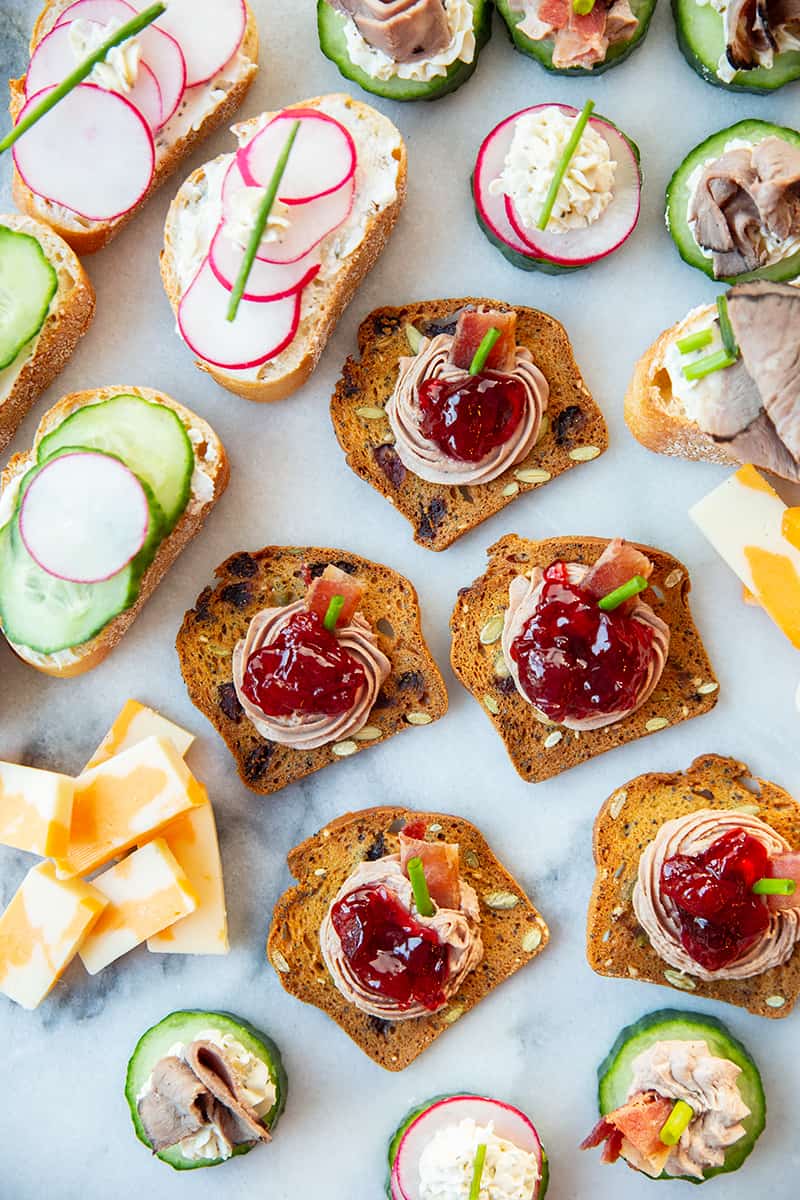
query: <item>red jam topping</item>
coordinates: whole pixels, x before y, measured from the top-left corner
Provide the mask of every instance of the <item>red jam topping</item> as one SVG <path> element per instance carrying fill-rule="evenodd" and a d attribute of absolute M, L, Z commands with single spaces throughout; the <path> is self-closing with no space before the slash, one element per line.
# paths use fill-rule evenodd
<path fill-rule="evenodd" d="M 296 713 L 334 716 L 353 709 L 358 691 L 367 683 L 364 670 L 354 656 L 341 646 L 334 634 L 325 629 L 322 618 L 314 612 L 299 612 L 290 619 L 271 644 L 255 652 L 248 661 L 244 675 L 243 690 L 248 699 L 266 715 L 277 717 L 288 717 Z"/>
<path fill-rule="evenodd" d="M 333 906 L 331 917 L 333 926 L 340 939 L 344 956 L 354 976 L 367 991 L 395 1003 L 398 1008 L 405 1009 L 419 1003 L 431 1012 L 438 1009 L 447 1001 L 444 989 L 449 973 L 448 947 L 440 944 L 437 933 L 422 924 L 405 909 L 396 895 L 382 884 L 366 884 L 347 895 Z"/>
<path fill-rule="evenodd" d="M 479 462 L 495 448 L 506 443 L 515 432 L 524 414 L 526 403 L 526 390 L 518 379 L 504 374 L 490 372 L 451 381 L 432 379 L 424 381 L 417 390 L 422 413 L 421 432 L 426 439 L 434 442 L 444 454 L 453 459 L 470 462 Z"/>
<path fill-rule="evenodd" d="M 511 647 L 511 654 L 519 669 L 520 682 L 526 696 L 546 716 L 554 722 L 611 714 L 635 707 L 646 685 L 652 658 L 653 630 L 620 609 L 607 613 L 598 608 L 597 597 L 570 583 L 566 563 L 556 562 L 545 570 L 543 587 L 535 612 Z"/>
<path fill-rule="evenodd" d="M 661 874 L 661 891 L 677 905 L 683 946 L 692 959 L 708 970 L 715 971 L 742 957 L 770 925 L 769 908 L 763 897 L 753 894 L 752 888 L 756 881 L 769 875 L 769 857 L 762 843 L 739 828 L 722 835 L 704 852 L 695 856 L 676 855 L 664 862 Z"/>

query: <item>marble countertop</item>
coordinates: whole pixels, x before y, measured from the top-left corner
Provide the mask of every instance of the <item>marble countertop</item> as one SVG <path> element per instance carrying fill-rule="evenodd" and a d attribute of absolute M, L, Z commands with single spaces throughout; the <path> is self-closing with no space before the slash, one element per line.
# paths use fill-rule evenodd
<path fill-rule="evenodd" d="M 202 535 L 184 553 L 119 648 L 101 668 L 77 681 L 53 681 L 28 669 L 0 645 L 0 758 L 77 772 L 127 696 L 150 703 L 199 734 L 189 762 L 211 791 L 220 828 L 233 944 L 229 958 L 185 959 L 136 951 L 92 980 L 75 965 L 39 1010 L 29 1014 L 0 998 L 1 1200 L 99 1200 L 109 1195 L 170 1200 L 267 1195 L 273 1200 L 376 1200 L 382 1193 L 385 1140 L 411 1104 L 443 1091 L 469 1089 L 509 1099 L 533 1116 L 552 1159 L 552 1200 L 626 1200 L 646 1194 L 643 1178 L 576 1149 L 596 1118 L 595 1069 L 624 1023 L 670 1004 L 717 1014 L 748 1044 L 762 1067 L 770 1108 L 769 1127 L 742 1172 L 708 1184 L 710 1194 L 733 1200 L 794 1195 L 800 1155 L 794 1122 L 798 1016 L 774 1023 L 665 989 L 595 977 L 584 962 L 584 922 L 592 880 L 590 837 L 594 815 L 609 792 L 644 770 L 676 770 L 707 750 L 734 755 L 800 795 L 795 700 L 800 660 L 764 615 L 741 605 L 739 585 L 688 520 L 685 510 L 725 476 L 721 469 L 652 456 L 630 438 L 621 405 L 634 361 L 660 330 L 715 293 L 710 281 L 682 264 L 662 224 L 663 188 L 687 149 L 718 128 L 750 115 L 791 124 L 797 89 L 766 98 L 729 94 L 701 83 L 678 52 L 668 4 L 661 0 L 648 40 L 627 64 L 590 82 L 554 77 L 512 50 L 499 20 L 473 79 L 457 94 L 429 106 L 375 102 L 400 125 L 410 150 L 409 201 L 389 247 L 341 322 L 311 383 L 281 405 L 258 407 L 225 392 L 196 370 L 177 336 L 156 268 L 163 220 L 178 180 L 170 181 L 111 247 L 86 264 L 99 294 L 96 322 L 70 364 L 18 431 L 12 450 L 28 447 L 38 418 L 62 393 L 96 385 L 135 383 L 159 387 L 207 416 L 227 444 L 234 469 L 230 488 Z M 341 812 L 378 803 L 399 803 L 456 812 L 474 820 L 535 900 L 553 929 L 551 946 L 397 1077 L 380 1071 L 323 1014 L 285 995 L 264 956 L 264 944 L 274 902 L 289 881 L 284 855 L 295 843 Z M 610 422 L 611 448 L 604 458 L 515 503 L 441 556 L 415 546 L 405 521 L 346 468 L 327 415 L 328 398 L 362 315 L 381 303 L 480 293 L 541 307 L 566 323 L 585 377 Z M 723 687 L 714 713 L 636 743 L 537 787 L 520 782 L 483 714 L 448 668 L 448 619 L 457 589 L 483 571 L 485 547 L 509 530 L 537 538 L 576 533 L 626 537 L 664 547 L 689 564 L 694 578 L 693 609 Z M 265 799 L 246 792 L 222 743 L 185 696 L 172 643 L 182 615 L 228 553 L 272 542 L 340 545 L 390 564 L 412 578 L 420 592 L 426 636 L 447 679 L 451 700 L 447 718 Z M 585 273 L 557 278 L 515 270 L 483 239 L 472 216 L 467 180 L 479 140 L 503 115 L 547 99 L 582 104 L 589 96 L 641 146 L 645 180 L 641 226 L 622 252 Z M 133 1134 L 122 1093 L 127 1060 L 140 1032 L 179 1006 L 231 1009 L 269 1032 L 282 1048 L 290 1080 L 289 1104 L 272 1145 L 214 1171 L 178 1175 L 148 1156 Z M 262 71 L 242 111 L 245 116 L 346 86 L 318 49 L 312 0 L 255 0 L 262 38 Z M 22 73 L 34 0 L 2 0 L 0 77 Z M 0 901 L 7 902 L 30 862 L 0 847 Z M 220 132 L 197 152 L 184 173 L 233 144 Z M 0 163 L 0 207 L 10 206 L 8 157 Z"/>

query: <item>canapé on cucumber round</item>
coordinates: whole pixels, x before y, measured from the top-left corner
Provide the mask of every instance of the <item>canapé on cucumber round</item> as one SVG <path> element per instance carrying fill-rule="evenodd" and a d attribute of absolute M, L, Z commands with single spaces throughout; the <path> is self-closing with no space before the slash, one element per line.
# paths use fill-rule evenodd
<path fill-rule="evenodd" d="M 458 60 L 450 65 L 444 74 L 427 81 L 408 80 L 395 76 L 388 79 L 379 79 L 370 75 L 350 60 L 344 31 L 349 18 L 325 0 L 317 0 L 317 21 L 320 46 L 324 54 L 336 65 L 343 76 L 356 83 L 367 92 L 397 101 L 433 100 L 455 91 L 467 81 L 475 70 L 480 52 L 489 39 L 491 32 L 492 6 L 490 0 L 470 0 L 473 11 L 473 30 L 475 38 L 475 52 L 470 63 Z"/>
<path fill-rule="evenodd" d="M 152 1149 L 139 1114 L 139 1101 L 157 1064 L 179 1044 L 188 1045 L 199 1037 L 211 1031 L 232 1037 L 248 1052 L 266 1065 L 275 1093 L 275 1101 L 271 1109 L 260 1118 L 267 1131 L 273 1131 L 285 1107 L 288 1085 L 279 1050 L 269 1037 L 245 1021 L 228 1013 L 184 1010 L 174 1012 L 152 1027 L 140 1038 L 129 1061 L 125 1086 L 125 1093 L 136 1135 L 145 1146 Z M 158 1152 L 157 1157 L 177 1170 L 190 1170 L 219 1165 L 227 1160 L 223 1158 L 203 1159 L 186 1158 L 176 1146 Z M 232 1156 L 246 1154 L 252 1147 L 252 1143 L 232 1147 Z"/>
<path fill-rule="evenodd" d="M 766 1101 L 758 1068 L 747 1050 L 720 1021 L 710 1016 L 667 1009 L 650 1014 L 622 1030 L 608 1055 L 598 1069 L 598 1097 L 600 1113 L 605 1116 L 626 1103 L 633 1075 L 634 1059 L 659 1041 L 705 1041 L 713 1056 L 731 1061 L 742 1069 L 737 1084 L 743 1100 L 750 1110 L 750 1115 L 744 1119 L 745 1135 L 726 1150 L 724 1166 L 706 1169 L 703 1180 L 661 1174 L 660 1179 L 682 1178 L 695 1183 L 701 1183 L 715 1176 L 737 1170 L 749 1155 L 765 1126 L 766 1118 Z"/>
<path fill-rule="evenodd" d="M 722 14 L 710 2 L 700 3 L 696 0 L 671 0 L 679 46 L 688 63 L 705 81 L 728 90 L 764 94 L 800 78 L 800 51 L 786 51 L 775 55 L 772 68 L 757 67 L 751 70 L 738 70 L 730 81 L 721 78 L 718 72 L 720 60 L 725 53 L 725 38 Z"/>
<path fill-rule="evenodd" d="M 48 315 L 51 302 L 58 289 L 58 275 L 35 237 L 0 225 L 0 370 L 12 364 L 22 350 L 40 331 Z"/>
<path fill-rule="evenodd" d="M 525 13 L 513 11 L 509 0 L 495 0 L 498 11 L 505 23 L 512 42 L 517 50 L 535 59 L 548 71 L 562 75 L 596 76 L 622 63 L 643 41 L 647 33 L 656 4 L 656 0 L 630 0 L 630 7 L 639 23 L 631 38 L 613 44 L 609 47 L 604 60 L 591 67 L 554 67 L 553 62 L 553 38 L 534 41 L 518 28 L 524 19 Z"/>

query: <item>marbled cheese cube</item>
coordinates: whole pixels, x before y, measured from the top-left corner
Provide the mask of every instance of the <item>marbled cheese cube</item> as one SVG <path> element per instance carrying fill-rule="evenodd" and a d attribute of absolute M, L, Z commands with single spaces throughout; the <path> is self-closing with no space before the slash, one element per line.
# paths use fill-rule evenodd
<path fill-rule="evenodd" d="M 0 762 L 0 844 L 37 854 L 43 857 L 59 857 L 67 854 L 75 784 L 74 780 L 64 775 L 10 763 Z"/>
<path fill-rule="evenodd" d="M 136 745 L 148 737 L 154 736 L 167 738 L 183 758 L 194 741 L 194 735 L 168 720 L 152 709 L 143 705 L 136 700 L 130 699 L 126 703 L 84 770 L 89 770 Z"/>

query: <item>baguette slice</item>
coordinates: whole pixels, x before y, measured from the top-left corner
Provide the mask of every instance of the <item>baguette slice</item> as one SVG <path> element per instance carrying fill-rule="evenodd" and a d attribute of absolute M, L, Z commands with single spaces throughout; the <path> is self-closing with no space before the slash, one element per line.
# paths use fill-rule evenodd
<path fill-rule="evenodd" d="M 233 754 L 241 780 L 253 791 L 268 795 L 354 753 L 363 753 L 398 732 L 438 720 L 448 710 L 445 684 L 423 638 L 417 593 L 410 582 L 392 569 L 339 549 L 312 547 L 267 547 L 259 551 L 235 553 L 216 570 L 217 586 L 206 588 L 186 616 L 176 641 L 181 669 L 191 700 L 215 727 Z M 253 616 L 268 606 L 290 604 L 306 595 L 306 571 L 316 578 L 329 563 L 358 576 L 366 586 L 360 608 L 377 633 L 380 647 L 390 660 L 393 668 L 368 719 L 369 739 L 363 735 L 306 752 L 268 741 L 261 737 L 243 713 L 232 682 L 232 657 L 235 644 L 244 637 Z"/>
<path fill-rule="evenodd" d="M 268 957 L 285 991 L 327 1013 L 368 1056 L 388 1071 L 402 1071 L 468 1011 L 545 949 L 549 940 L 549 929 L 525 891 L 495 856 L 478 828 L 460 817 L 436 813 L 422 813 L 400 807 L 379 807 L 341 816 L 290 852 L 287 863 L 298 884 L 282 895 L 275 908 L 267 946 Z M 481 930 L 485 956 L 444 1011 L 414 1020 L 391 1022 L 367 1015 L 346 1001 L 331 981 L 320 952 L 319 933 L 324 916 L 340 887 L 360 862 L 398 851 L 398 832 L 410 820 L 428 823 L 428 837 L 460 844 L 461 877 L 475 888 L 480 902 Z"/>
<path fill-rule="evenodd" d="M 761 779 L 752 779 L 749 766 L 732 758 L 711 754 L 697 758 L 685 772 L 643 774 L 619 789 L 603 804 L 594 826 L 593 845 L 597 874 L 590 902 L 587 927 L 587 955 L 590 967 L 599 975 L 644 981 L 745 1008 L 755 1014 L 772 1019 L 789 1015 L 800 994 L 800 946 L 786 965 L 749 980 L 703 981 L 673 969 L 656 954 L 636 918 L 631 902 L 641 854 L 663 823 L 701 809 L 731 810 L 741 807 L 769 824 L 794 847 L 800 847 L 800 805 L 782 787 Z"/>
<path fill-rule="evenodd" d="M 635 546 L 652 560 L 655 569 L 643 598 L 671 628 L 669 657 L 660 681 L 650 698 L 629 718 L 604 728 L 578 733 L 538 720 L 531 705 L 519 694 L 504 665 L 500 645 L 501 621 L 508 604 L 508 586 L 517 575 L 529 573 L 534 566 L 546 567 L 557 560 L 594 564 L 608 545 L 608 539 L 588 537 L 565 537 L 536 542 L 511 534 L 490 547 L 488 570 L 468 587 L 461 590 L 451 618 L 451 662 L 456 675 L 483 708 L 502 739 L 515 768 L 526 782 L 541 782 L 609 750 L 712 710 L 718 699 L 718 684 L 689 609 L 688 599 L 691 588 L 687 567 L 669 554 L 646 545 Z"/>
<path fill-rule="evenodd" d="M 209 83 L 196 87 L 222 92 L 208 114 L 196 127 L 190 121 L 188 129 L 181 116 L 186 100 L 184 96 L 177 112 L 164 128 L 156 134 L 156 165 L 149 188 L 135 207 L 115 220 L 99 222 L 88 220 L 38 196 L 29 189 L 15 169 L 13 174 L 12 193 L 15 204 L 20 210 L 49 225 L 80 255 L 95 253 L 107 245 L 132 218 L 153 193 L 212 132 L 229 122 L 242 103 L 258 71 L 259 36 L 255 17 L 248 3 L 246 29 L 238 53 L 245 61 L 237 78 L 228 81 L 223 74 Z M 53 27 L 59 16 L 75 0 L 48 0 L 36 21 L 30 41 L 30 54 Z M 14 122 L 25 103 L 25 76 L 9 81 L 11 118 Z M 175 138 L 163 154 L 159 149 L 166 135 Z"/>
<path fill-rule="evenodd" d="M 282 400 L 300 388 L 311 376 L 332 333 L 359 286 L 379 258 L 396 223 L 407 192 L 407 150 L 398 130 L 388 119 L 368 105 L 343 94 L 333 94 L 302 101 L 291 107 L 320 109 L 346 124 L 360 153 L 375 155 L 379 146 L 391 147 L 388 153 L 397 163 L 395 197 L 389 202 L 371 206 L 362 240 L 347 260 L 347 264 L 323 280 L 320 276 L 304 288 L 298 333 L 286 349 L 254 372 L 231 372 L 195 357 L 195 363 L 226 389 L 249 400 L 263 402 Z M 200 167 L 185 180 L 169 209 L 165 229 L 165 240 L 161 258 L 161 278 L 175 314 L 194 273 L 182 279 L 179 263 L 181 215 L 191 206 L 208 202 L 207 167 Z M 260 127 L 278 114 L 271 111 L 232 127 L 241 144 L 251 140 Z M 321 243 L 322 252 L 353 227 L 354 214 Z M 233 155 L 223 155 L 214 160 L 214 164 L 226 163 Z M 208 242 L 216 227 L 216 222 L 206 230 Z M 357 172 L 357 188 L 364 185 Z"/>
<path fill-rule="evenodd" d="M 335 432 L 352 470 L 391 502 L 412 525 L 415 542 L 431 550 L 442 550 L 525 492 L 531 491 L 566 471 L 599 456 L 609 446 L 606 422 L 583 381 L 565 328 L 550 315 L 518 305 L 517 343 L 528 348 L 550 384 L 550 395 L 538 444 L 528 457 L 486 485 L 452 486 L 432 484 L 407 471 L 393 450 L 391 429 L 382 413 L 395 388 L 399 357 L 411 354 L 403 326 L 410 324 L 422 329 L 426 322 L 442 321 L 467 304 L 504 310 L 510 306 L 491 299 L 464 298 L 417 302 L 400 307 L 375 309 L 361 324 L 358 334 L 359 359 L 347 358 L 330 405 Z"/>
<path fill-rule="evenodd" d="M 13 456 L 0 477 L 0 503 L 6 490 L 34 464 L 39 443 L 77 409 L 103 401 L 121 393 L 135 395 L 170 408 L 177 413 L 188 433 L 194 450 L 196 465 L 211 482 L 213 492 L 210 498 L 199 495 L 194 479 L 187 507 L 170 534 L 161 542 L 154 559 L 142 578 L 138 596 L 133 606 L 117 616 L 95 637 L 78 647 L 48 655 L 8 642 L 20 659 L 44 673 L 56 677 L 72 677 L 85 673 L 100 664 L 119 642 L 174 561 L 202 527 L 206 518 L 226 488 L 229 480 L 229 463 L 225 449 L 214 431 L 205 421 L 175 400 L 150 388 L 122 386 L 68 394 L 46 413 L 39 425 L 30 451 Z"/>
<path fill-rule="evenodd" d="M 4 387 L 4 372 L 0 372 L 0 452 L 8 444 L 19 425 L 36 400 L 64 368 L 81 338 L 89 328 L 95 312 L 95 291 L 78 258 L 61 237 L 45 224 L 20 214 L 0 214 L 0 225 L 14 231 L 30 235 L 36 239 L 58 275 L 58 286 L 43 326 L 30 345 L 7 370 L 8 376 Z"/>

